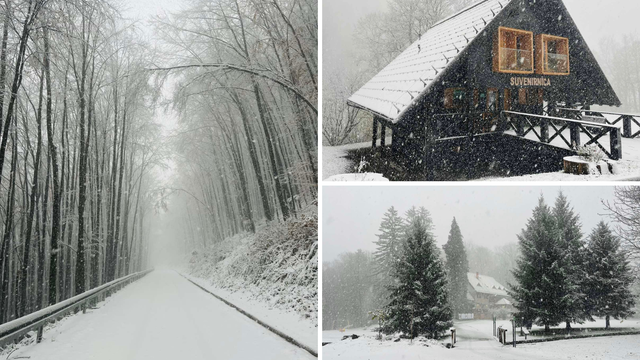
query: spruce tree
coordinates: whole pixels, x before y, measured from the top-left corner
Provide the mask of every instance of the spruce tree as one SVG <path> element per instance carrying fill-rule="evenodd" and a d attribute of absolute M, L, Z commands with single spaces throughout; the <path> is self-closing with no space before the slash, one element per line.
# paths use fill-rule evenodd
<path fill-rule="evenodd" d="M 394 266 L 395 262 L 401 259 L 402 251 L 402 242 L 404 235 L 404 227 L 403 220 L 393 206 L 387 210 L 381 223 L 379 229 L 380 234 L 376 236 L 379 238 L 375 243 L 377 248 L 374 254 L 377 272 L 385 278 L 388 278 Z"/>
<path fill-rule="evenodd" d="M 567 304 L 566 311 L 563 315 L 567 330 L 571 328 L 570 323 L 575 322 L 581 323 L 587 318 L 584 308 L 584 295 L 582 291 L 583 286 L 582 283 L 586 275 L 584 265 L 585 259 L 582 238 L 581 226 L 579 216 L 575 214 L 564 194 L 560 193 L 557 198 L 553 209 L 553 213 L 560 235 L 560 245 L 563 251 L 564 258 L 562 261 L 562 266 L 566 274 L 565 288 L 567 292 Z"/>
<path fill-rule="evenodd" d="M 431 231 L 431 218 L 425 209 L 420 215 L 414 218 L 407 232 L 408 236 L 403 247 L 403 260 L 397 263 L 393 271 L 394 283 L 390 288 L 390 302 L 384 310 L 389 314 L 384 331 L 388 333 L 402 332 L 412 337 L 424 335 L 430 338 L 437 338 L 452 325 L 452 313 L 448 301 L 447 280 L 443 265 L 439 257 L 434 237 Z"/>
<path fill-rule="evenodd" d="M 443 246 L 446 257 L 446 265 L 449 287 L 449 294 L 454 316 L 468 309 L 469 305 L 466 297 L 467 293 L 468 281 L 467 274 L 469 270 L 469 266 L 463 241 L 463 237 L 459 227 L 454 217 L 451 227 L 447 243 Z"/>
<path fill-rule="evenodd" d="M 585 283 L 585 296 L 586 309 L 591 316 L 606 317 L 606 328 L 610 328 L 610 318 L 619 319 L 625 319 L 633 315 L 635 303 L 631 288 L 634 280 L 626 254 L 620 248 L 620 239 L 616 237 L 604 222 L 600 222 L 592 232 L 589 238 L 588 251 L 587 276 Z"/>
<path fill-rule="evenodd" d="M 512 289 L 510 293 L 516 302 L 515 306 L 518 310 L 516 317 L 524 323 L 532 322 L 545 327 L 545 331 L 549 331 L 551 326 L 556 326 L 563 320 L 570 303 L 565 286 L 567 282 L 567 277 L 563 267 L 563 250 L 561 245 L 560 234 L 554 217 L 541 196 L 538 206 L 534 209 L 532 217 L 528 221 L 527 226 L 518 237 L 522 255 L 518 260 L 516 268 L 513 272 L 517 285 L 509 284 Z"/>

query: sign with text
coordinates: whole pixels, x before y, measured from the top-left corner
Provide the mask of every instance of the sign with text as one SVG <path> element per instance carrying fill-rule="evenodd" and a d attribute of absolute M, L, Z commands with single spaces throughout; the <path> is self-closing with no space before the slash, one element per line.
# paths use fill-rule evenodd
<path fill-rule="evenodd" d="M 542 78 L 532 77 L 528 78 L 524 77 L 512 77 L 510 80 L 511 86 L 541 86 L 546 87 L 551 86 L 551 82 L 549 78 Z"/>
<path fill-rule="evenodd" d="M 468 314 L 458 314 L 459 318 L 459 320 L 473 320 L 474 318 L 474 314 L 472 313 Z"/>

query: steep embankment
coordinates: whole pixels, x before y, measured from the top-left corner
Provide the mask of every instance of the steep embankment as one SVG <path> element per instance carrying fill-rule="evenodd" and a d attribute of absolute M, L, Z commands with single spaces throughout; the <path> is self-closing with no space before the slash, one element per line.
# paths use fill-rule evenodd
<path fill-rule="evenodd" d="M 292 219 L 284 223 L 268 225 L 254 234 L 242 234 L 226 240 L 204 251 L 194 252 L 189 262 L 189 273 L 192 279 L 205 286 L 213 292 L 284 332 L 315 348 L 317 340 L 318 294 L 318 242 L 317 209 L 296 219 Z"/>

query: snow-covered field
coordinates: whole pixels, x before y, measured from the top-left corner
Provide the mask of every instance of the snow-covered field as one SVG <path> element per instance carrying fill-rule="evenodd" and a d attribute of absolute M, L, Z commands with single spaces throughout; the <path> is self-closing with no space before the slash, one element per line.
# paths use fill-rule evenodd
<path fill-rule="evenodd" d="M 44 333 L 43 343 L 23 346 L 10 355 L 9 359 L 54 360 L 122 360 L 231 359 L 268 359 L 281 360 L 315 359 L 309 353 L 290 344 L 184 279 L 177 273 L 169 270 L 152 272 L 140 280 L 129 285 L 99 305 L 97 309 L 72 316 Z"/>
<path fill-rule="evenodd" d="M 312 349 L 317 350 L 318 326 L 317 257 L 318 240 L 317 235 L 317 214 L 309 213 L 297 220 L 291 220 L 284 224 L 268 226 L 260 230 L 254 235 L 243 234 L 224 241 L 211 248 L 194 255 L 187 270 L 189 277 L 202 286 Z"/>
<path fill-rule="evenodd" d="M 323 359 L 381 360 L 394 359 L 412 360 L 435 359 L 468 360 L 474 359 L 503 360 L 556 359 L 627 360 L 640 359 L 640 335 L 603 337 L 584 339 L 566 340 L 533 344 L 519 345 L 515 348 L 501 345 L 492 336 L 491 321 L 472 321 L 456 323 L 458 342 L 454 349 L 447 349 L 444 344 L 450 342 L 447 338 L 438 342 L 423 339 L 415 340 L 412 345 L 408 339 L 394 342 L 392 337 L 382 341 L 376 340 L 376 333 L 370 330 L 360 329 L 347 330 L 343 333 L 338 331 L 323 331 L 323 342 L 332 342 L 322 348 Z M 358 339 L 354 340 L 349 339 L 342 341 L 342 336 L 351 334 L 364 335 Z M 640 326 L 640 320 L 629 320 L 625 326 Z M 599 321 L 583 326 L 596 327 L 600 325 Z M 611 326 L 616 327 L 623 325 L 614 320 Z"/>

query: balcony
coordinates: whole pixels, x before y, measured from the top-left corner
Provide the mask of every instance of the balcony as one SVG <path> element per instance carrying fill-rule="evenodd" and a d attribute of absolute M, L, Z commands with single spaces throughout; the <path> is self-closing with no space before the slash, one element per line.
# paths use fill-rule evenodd
<path fill-rule="evenodd" d="M 533 61 L 532 52 L 527 50 L 508 48 L 500 48 L 500 71 L 515 72 L 522 72 L 529 73 L 533 72 Z"/>
<path fill-rule="evenodd" d="M 569 74 L 569 63 L 567 55 L 561 54 L 547 53 L 546 55 L 547 61 L 545 65 L 545 72 L 549 73 L 558 74 Z"/>

